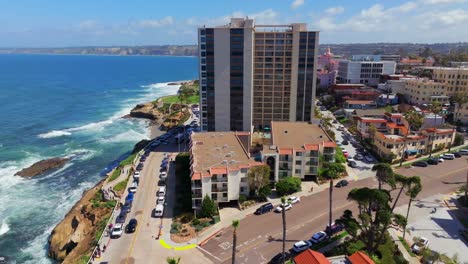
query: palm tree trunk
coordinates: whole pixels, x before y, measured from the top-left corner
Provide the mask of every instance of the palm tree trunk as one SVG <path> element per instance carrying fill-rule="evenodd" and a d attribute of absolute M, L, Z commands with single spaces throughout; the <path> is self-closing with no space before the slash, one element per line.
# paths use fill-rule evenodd
<path fill-rule="evenodd" d="M 235 264 L 236 248 L 237 240 L 237 236 L 236 229 L 234 229 L 233 234 L 233 240 L 232 257 L 232 264 Z"/>
<path fill-rule="evenodd" d="M 405 238 L 406 233 L 406 229 L 408 222 L 409 215 L 411 204 L 413 199 L 414 198 L 410 197 L 407 210 L 406 219 L 406 223 L 404 227 L 403 234 L 403 241 Z"/>
<path fill-rule="evenodd" d="M 395 208 L 397 203 L 404 188 L 405 187 L 401 187 L 401 188 L 392 206 L 391 211 L 393 214 L 394 208 Z"/>
<path fill-rule="evenodd" d="M 328 235 L 330 239 L 332 235 L 332 228 L 331 230 L 332 222 L 332 206 L 333 188 L 333 179 L 334 178 L 330 179 L 329 197 L 329 222 Z"/>
<path fill-rule="evenodd" d="M 405 152 L 407 148 L 407 139 L 409 132 L 410 127 L 409 129 L 408 127 L 408 131 L 404 139 L 404 143 L 403 152 L 400 160 L 400 164 L 399 166 L 401 167 L 404 160 L 405 154 Z"/>
<path fill-rule="evenodd" d="M 467 206 L 468 194 L 468 171 L 467 169 L 466 182 L 465 190 L 464 203 L 465 203 L 464 206 Z"/>
<path fill-rule="evenodd" d="M 285 262 L 285 250 L 286 232 L 286 219 L 284 206 L 282 206 L 282 225 L 283 229 L 282 246 L 282 263 L 284 264 Z"/>

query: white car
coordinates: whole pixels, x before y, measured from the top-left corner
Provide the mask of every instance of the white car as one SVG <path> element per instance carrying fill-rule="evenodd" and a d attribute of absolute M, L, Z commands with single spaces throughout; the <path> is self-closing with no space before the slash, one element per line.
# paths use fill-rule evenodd
<path fill-rule="evenodd" d="M 304 241 L 300 241 L 295 243 L 293 247 L 293 251 L 297 253 L 299 253 L 306 250 L 310 247 L 312 246 L 312 245 L 311 241 L 305 240 Z"/>
<path fill-rule="evenodd" d="M 157 199 L 157 204 L 161 204 L 164 205 L 165 201 L 165 196 L 159 196 Z"/>
<path fill-rule="evenodd" d="M 316 233 L 311 237 L 311 241 L 314 243 L 319 243 L 327 238 L 327 234 L 323 231 L 320 231 Z"/>
<path fill-rule="evenodd" d="M 136 193 L 137 189 L 137 187 L 132 187 L 134 186 L 130 187 L 129 187 L 128 191 L 130 192 L 128 193 Z"/>
<path fill-rule="evenodd" d="M 299 197 L 291 196 L 293 197 L 289 197 L 287 200 L 288 203 L 291 204 L 295 204 L 299 202 L 300 202 L 300 198 Z"/>
<path fill-rule="evenodd" d="M 284 204 L 283 203 L 285 211 L 287 211 L 291 209 L 292 209 L 292 205 L 288 203 Z M 281 205 L 277 207 L 276 206 L 275 212 L 282 212 L 282 207 Z"/>
<path fill-rule="evenodd" d="M 133 176 L 135 179 L 139 179 L 140 175 L 140 171 L 135 171 L 133 175 Z"/>
<path fill-rule="evenodd" d="M 115 224 L 112 230 L 111 237 L 112 238 L 119 238 L 123 233 L 123 224 L 119 223 L 117 224 Z"/>
<path fill-rule="evenodd" d="M 429 243 L 429 241 L 428 239 L 424 237 L 420 237 L 418 241 L 411 247 L 412 251 L 416 253 L 420 253 L 425 247 L 426 249 Z"/>
<path fill-rule="evenodd" d="M 347 160 L 348 163 L 355 162 L 357 161 L 351 157 L 347 158 Z"/>

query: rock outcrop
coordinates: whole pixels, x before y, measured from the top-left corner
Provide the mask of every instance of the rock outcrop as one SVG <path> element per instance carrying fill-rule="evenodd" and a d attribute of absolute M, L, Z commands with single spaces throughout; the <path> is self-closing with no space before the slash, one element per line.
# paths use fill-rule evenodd
<path fill-rule="evenodd" d="M 53 229 L 48 241 L 49 245 L 48 256 L 63 263 L 77 263 L 81 256 L 85 255 L 89 255 L 94 246 L 94 241 L 99 225 L 105 224 L 113 209 L 106 206 L 93 206 L 92 199 L 95 199 L 97 192 L 99 192 L 104 182 L 104 180 L 91 189 L 85 192 L 83 196 L 73 207 L 67 214 L 63 220 Z"/>
<path fill-rule="evenodd" d="M 150 143 L 150 140 L 142 139 L 144 140 L 142 140 L 135 144 L 133 149 L 131 153 L 133 154 L 138 152 L 144 148 L 144 147 Z"/>
<path fill-rule="evenodd" d="M 159 112 L 156 105 L 151 102 L 140 104 L 139 104 L 134 107 L 130 112 L 130 116 L 136 118 L 143 118 L 157 121 L 162 119 L 163 118 L 163 114 Z"/>
<path fill-rule="evenodd" d="M 15 175 L 28 178 L 36 176 L 44 173 L 51 170 L 63 167 L 70 159 L 68 158 L 55 157 L 55 158 L 48 159 L 37 162 L 27 168 L 25 168 L 15 174 Z"/>

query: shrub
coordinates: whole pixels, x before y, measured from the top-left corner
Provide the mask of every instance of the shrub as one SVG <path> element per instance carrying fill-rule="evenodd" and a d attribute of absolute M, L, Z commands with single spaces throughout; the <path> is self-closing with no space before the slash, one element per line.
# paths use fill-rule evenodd
<path fill-rule="evenodd" d="M 258 200 L 261 201 L 265 201 L 267 200 L 267 196 L 271 194 L 272 190 L 270 185 L 267 185 L 259 189 L 259 193 Z"/>
<path fill-rule="evenodd" d="M 200 224 L 200 220 L 198 218 L 194 218 L 196 219 L 193 219 L 192 224 L 194 226 L 196 226 Z"/>
<path fill-rule="evenodd" d="M 176 234 L 180 233 L 179 228 L 180 230 L 181 225 L 178 223 L 173 223 L 172 222 L 171 227 L 170 233 L 172 234 Z"/>
<path fill-rule="evenodd" d="M 363 241 L 359 240 L 358 241 L 350 243 L 348 247 L 347 246 L 346 250 L 349 255 L 355 254 L 354 253 L 361 250 L 365 248 L 365 243 Z"/>
<path fill-rule="evenodd" d="M 463 144 L 464 142 L 464 136 L 458 133 L 456 133 L 454 141 L 453 146 L 459 146 Z"/>
<path fill-rule="evenodd" d="M 247 197 L 246 196 L 241 194 L 240 196 L 239 194 L 239 201 L 241 204 L 245 202 L 247 199 Z"/>
<path fill-rule="evenodd" d="M 180 217 L 180 222 L 184 224 L 191 222 L 194 219 L 194 215 L 191 213 L 183 213 Z"/>
<path fill-rule="evenodd" d="M 301 190 L 301 179 L 297 177 L 287 177 L 277 182 L 276 186 L 276 190 L 278 195 L 281 196 L 288 195 L 297 192 Z"/>
<path fill-rule="evenodd" d="M 207 195 L 203 198 L 202 205 L 202 207 L 200 215 L 202 217 L 212 218 L 216 213 L 217 212 L 216 205 L 212 199 Z"/>

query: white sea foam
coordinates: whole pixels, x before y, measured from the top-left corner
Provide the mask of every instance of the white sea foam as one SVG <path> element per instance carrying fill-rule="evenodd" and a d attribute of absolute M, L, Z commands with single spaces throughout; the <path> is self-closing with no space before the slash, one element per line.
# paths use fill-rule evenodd
<path fill-rule="evenodd" d="M 46 133 L 40 134 L 37 136 L 40 138 L 52 138 L 56 137 L 67 136 L 71 135 L 71 132 L 58 130 L 53 130 L 51 131 Z"/>
<path fill-rule="evenodd" d="M 2 222 L 2 225 L 0 227 L 0 236 L 7 233 L 10 230 L 9 227 L 6 222 L 6 220 L 5 218 Z"/>
<path fill-rule="evenodd" d="M 108 143 L 127 142 L 135 142 L 144 139 L 149 139 L 148 135 L 132 130 L 125 132 L 116 135 L 109 138 L 105 138 L 101 139 L 101 142 Z"/>

